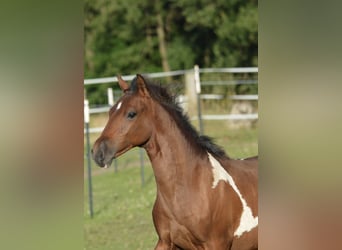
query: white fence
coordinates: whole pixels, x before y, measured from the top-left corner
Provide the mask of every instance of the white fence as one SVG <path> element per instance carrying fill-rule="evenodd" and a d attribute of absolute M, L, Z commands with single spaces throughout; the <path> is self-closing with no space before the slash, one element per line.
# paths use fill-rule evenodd
<path fill-rule="evenodd" d="M 199 119 L 206 120 L 258 120 L 258 114 L 254 113 L 252 114 L 210 114 L 212 115 L 202 114 Z M 243 68 L 239 68 L 200 68 L 198 73 L 230 73 L 234 74 L 243 73 L 258 73 L 258 67 L 247 67 Z M 200 86 L 217 85 L 225 85 L 248 84 L 258 84 L 258 80 L 254 79 L 249 80 L 213 81 L 200 81 Z M 189 74 L 194 74 L 194 69 L 187 70 L 181 70 L 166 72 L 151 73 L 143 74 L 150 78 L 160 78 L 172 76 L 179 76 Z M 110 77 L 91 79 L 84 79 L 84 85 L 102 84 L 119 82 L 116 76 Z M 108 112 L 112 104 L 113 106 L 113 94 L 111 89 L 108 93 L 108 104 L 102 107 L 94 107 L 89 109 L 89 113 L 91 114 Z M 232 95 L 228 97 L 232 100 L 243 101 L 243 100 L 256 101 L 258 100 L 258 95 Z M 203 100 L 219 100 L 224 98 L 224 95 L 216 94 L 203 94 L 199 94 L 199 98 Z M 91 133 L 98 133 L 102 131 L 104 127 L 98 127 L 96 128 L 90 128 L 89 131 Z M 121 77 L 127 81 L 131 81 L 136 75 L 127 75 Z M 190 118 L 194 120 L 198 119 L 197 115 Z M 186 103 L 186 97 L 183 97 Z M 194 88 L 195 90 L 195 81 L 194 84 Z"/>
<path fill-rule="evenodd" d="M 238 67 L 236 68 L 200 68 L 199 71 L 201 73 L 258 73 L 258 68 L 256 67 Z M 183 75 L 189 72 L 194 72 L 193 68 L 188 70 L 181 70 L 166 72 L 150 73 L 144 74 L 142 74 L 147 76 L 150 78 L 161 78 L 171 76 Z M 85 79 L 84 81 L 84 85 L 97 84 L 109 83 L 114 82 L 118 82 L 118 80 L 116 76 L 112 77 L 101 78 L 89 79 Z M 129 81 L 133 79 L 136 75 L 127 75 L 122 77 L 124 80 Z"/>

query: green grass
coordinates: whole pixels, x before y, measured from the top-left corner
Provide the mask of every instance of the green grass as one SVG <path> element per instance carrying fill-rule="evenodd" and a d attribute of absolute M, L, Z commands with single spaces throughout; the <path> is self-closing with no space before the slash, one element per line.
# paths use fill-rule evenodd
<path fill-rule="evenodd" d="M 115 173 L 114 168 L 104 169 L 97 168 L 92 161 L 93 177 L 92 175 L 94 204 L 94 218 L 89 218 L 88 206 L 87 179 L 85 175 L 84 210 L 84 221 L 85 249 L 115 249 L 119 250 L 153 249 L 157 241 L 157 235 L 154 229 L 152 219 L 152 208 L 154 203 L 156 190 L 154 178 L 151 166 L 145 154 L 145 186 L 141 185 L 139 158 L 138 149 L 133 149 L 118 159 L 118 172 Z M 204 126 L 205 134 L 214 138 L 216 143 L 222 146 L 231 157 L 236 158 L 242 158 L 258 154 L 257 133 L 257 128 L 232 130 L 227 126 L 227 122 L 219 121 L 205 121 Z M 91 139 L 92 143 L 96 139 L 97 135 L 93 135 Z"/>
<path fill-rule="evenodd" d="M 147 180 L 143 188 L 141 185 L 140 172 L 140 168 L 128 168 L 115 173 L 109 168 L 107 173 L 94 176 L 93 181 L 94 211 L 94 218 L 90 219 L 88 210 L 87 197 L 85 192 L 84 221 L 85 243 L 85 249 L 153 249 L 155 243 L 157 239 L 153 226 L 151 213 L 155 197 L 155 185 L 151 166 L 145 168 Z"/>

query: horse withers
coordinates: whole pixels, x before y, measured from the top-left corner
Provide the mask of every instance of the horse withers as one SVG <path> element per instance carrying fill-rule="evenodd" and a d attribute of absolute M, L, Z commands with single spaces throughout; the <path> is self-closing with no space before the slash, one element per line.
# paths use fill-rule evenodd
<path fill-rule="evenodd" d="M 98 166 L 105 167 L 110 165 L 113 159 L 123 154 L 133 147 L 143 147 L 146 151 L 151 162 L 157 186 L 156 200 L 152 211 L 154 224 L 159 238 L 155 250 L 174 249 L 249 250 L 258 248 L 258 157 L 253 157 L 242 160 L 230 159 L 221 148 L 213 143 L 208 137 L 199 135 L 174 99 L 165 88 L 151 83 L 141 75 L 137 75 L 130 85 L 118 76 L 119 84 L 124 94 L 109 111 L 109 119 L 102 133 L 95 143 L 93 149 L 93 157 Z"/>

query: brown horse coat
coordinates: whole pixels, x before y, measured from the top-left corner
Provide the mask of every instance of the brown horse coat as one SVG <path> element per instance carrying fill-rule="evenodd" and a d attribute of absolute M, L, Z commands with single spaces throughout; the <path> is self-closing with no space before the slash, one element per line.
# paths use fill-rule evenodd
<path fill-rule="evenodd" d="M 117 157 L 133 147 L 139 146 L 145 149 L 151 161 L 157 186 L 157 196 L 153 211 L 153 220 L 159 239 L 155 249 L 204 249 L 219 250 L 223 249 L 246 250 L 258 248 L 257 231 L 258 226 L 257 157 L 248 158 L 244 160 L 235 160 L 230 158 L 216 145 L 207 137 L 199 136 L 181 110 L 164 88 L 150 84 L 141 76 L 137 75 L 130 88 L 126 82 L 119 78 L 119 83 L 125 94 L 111 109 L 109 120 L 103 132 L 94 145 L 93 152 L 94 160 L 102 167 L 110 164 L 113 158 Z"/>

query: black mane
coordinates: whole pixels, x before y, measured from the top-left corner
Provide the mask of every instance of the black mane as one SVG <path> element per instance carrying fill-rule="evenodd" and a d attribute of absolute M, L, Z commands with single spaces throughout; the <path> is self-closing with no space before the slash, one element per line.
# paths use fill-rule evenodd
<path fill-rule="evenodd" d="M 144 77 L 147 88 L 151 97 L 163 106 L 168 113 L 172 116 L 179 128 L 192 146 L 196 150 L 200 153 L 209 153 L 219 158 L 225 157 L 229 158 L 221 147 L 212 142 L 212 138 L 205 136 L 201 136 L 192 125 L 189 120 L 189 117 L 184 113 L 182 108 L 176 101 L 176 95 L 171 95 L 168 90 L 168 89 L 159 85 L 152 83 Z M 133 93 L 137 91 L 136 78 L 134 78 L 131 84 L 130 89 Z"/>

